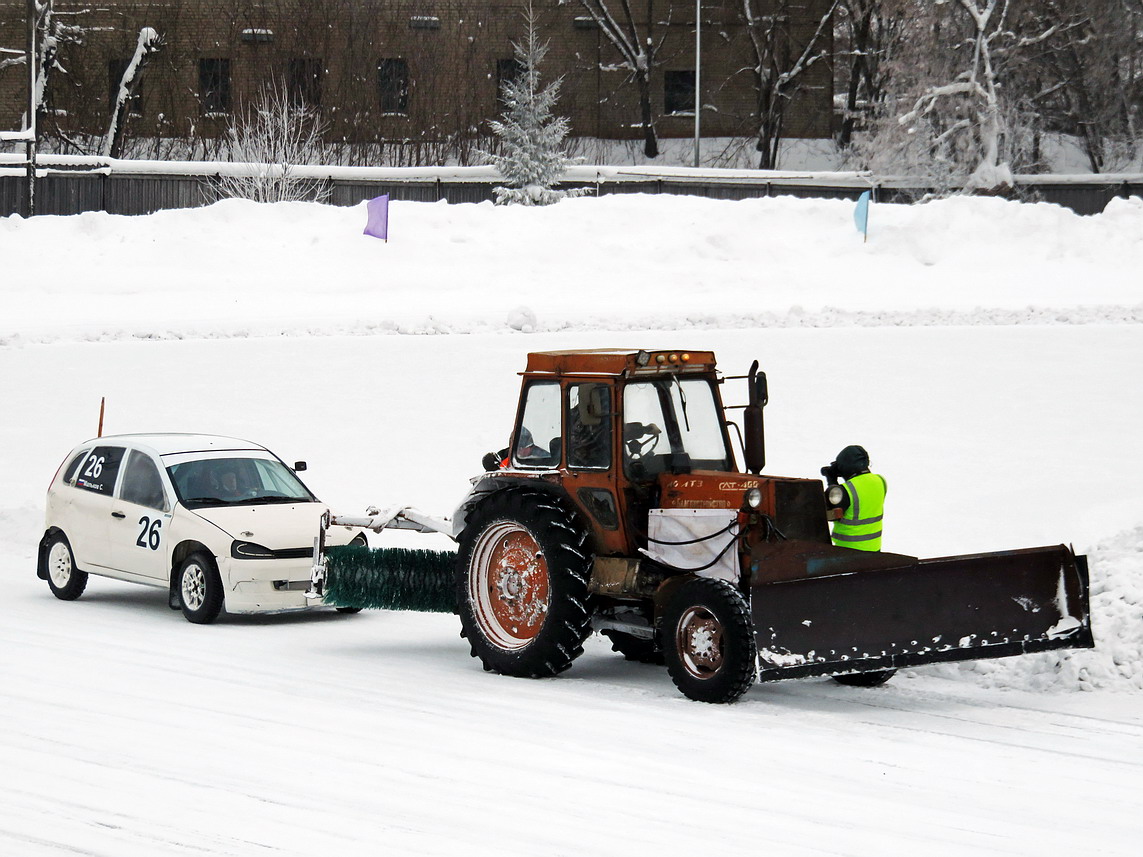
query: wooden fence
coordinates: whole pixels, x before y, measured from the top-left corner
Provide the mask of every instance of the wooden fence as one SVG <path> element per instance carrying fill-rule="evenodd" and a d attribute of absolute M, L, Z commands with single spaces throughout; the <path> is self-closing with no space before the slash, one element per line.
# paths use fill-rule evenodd
<path fill-rule="evenodd" d="M 639 193 L 695 195 L 721 199 L 741 199 L 785 195 L 800 197 L 856 199 L 863 190 L 872 189 L 878 202 L 905 202 L 922 198 L 929 190 L 902 180 L 880 184 L 853 173 L 814 174 L 700 171 L 576 167 L 569 174 L 569 186 L 593 185 L 599 193 Z M 35 182 L 35 212 L 44 215 L 69 215 L 93 210 L 123 215 L 147 214 L 160 210 L 204 206 L 220 199 L 218 175 L 190 163 L 182 173 L 178 164 L 164 163 L 161 171 L 131 172 L 130 161 L 118 161 L 114 167 L 78 170 L 48 169 Z M 497 181 L 487 168 L 406 170 L 307 169 L 307 174 L 319 179 L 327 202 L 348 207 L 385 193 L 395 200 L 436 201 L 467 203 L 489 201 Z M 1111 198 L 1143 195 L 1143 175 L 1054 178 L 1050 176 L 1017 177 L 1016 195 L 1022 199 L 1056 203 L 1082 214 L 1100 213 Z M 27 179 L 12 161 L 0 166 L 0 216 L 25 212 Z"/>

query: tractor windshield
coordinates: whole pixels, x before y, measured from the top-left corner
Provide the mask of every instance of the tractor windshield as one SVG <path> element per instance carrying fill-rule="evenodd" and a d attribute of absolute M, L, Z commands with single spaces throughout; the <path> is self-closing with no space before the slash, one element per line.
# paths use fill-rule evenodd
<path fill-rule="evenodd" d="M 676 376 L 629 383 L 624 389 L 623 438 L 625 471 L 630 478 L 641 481 L 654 478 L 661 472 L 687 473 L 696 470 L 729 471 L 733 469 L 733 460 L 726 444 L 721 413 L 710 381 L 704 378 L 680 378 Z"/>

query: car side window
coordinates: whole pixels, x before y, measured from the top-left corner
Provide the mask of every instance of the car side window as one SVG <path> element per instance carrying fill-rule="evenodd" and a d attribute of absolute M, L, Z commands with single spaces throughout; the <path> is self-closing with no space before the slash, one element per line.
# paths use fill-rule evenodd
<path fill-rule="evenodd" d="M 83 450 L 75 455 L 68 463 L 65 468 L 63 482 L 69 485 L 74 485 L 79 472 L 79 466 L 86 458 L 88 450 Z"/>
<path fill-rule="evenodd" d="M 165 494 L 158 469 L 150 455 L 134 449 L 130 455 L 119 494 L 122 500 L 154 509 L 165 511 L 167 507 Z"/>
<path fill-rule="evenodd" d="M 76 487 L 106 496 L 112 495 L 125 451 L 123 448 L 110 446 L 95 446 L 80 463 L 75 483 Z"/>

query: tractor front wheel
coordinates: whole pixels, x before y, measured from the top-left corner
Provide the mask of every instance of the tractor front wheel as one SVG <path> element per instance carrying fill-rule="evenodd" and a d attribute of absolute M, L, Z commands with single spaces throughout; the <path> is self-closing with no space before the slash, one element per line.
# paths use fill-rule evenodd
<path fill-rule="evenodd" d="M 686 581 L 669 598 L 664 613 L 662 631 L 667 668 L 674 684 L 684 695 L 693 700 L 712 703 L 728 703 L 737 700 L 751 687 L 757 675 L 756 649 L 749 609 L 743 596 L 729 583 L 717 579 L 696 577 Z"/>
<path fill-rule="evenodd" d="M 586 545 L 586 534 L 573 515 L 544 495 L 527 492 L 506 492 L 487 499 L 474 511 L 461 537 L 458 558 L 457 589 L 462 635 L 470 641 L 472 656 L 480 658 L 486 670 L 519 677 L 548 677 L 566 670 L 583 650 L 582 645 L 591 630 L 587 605 L 591 555 Z"/>

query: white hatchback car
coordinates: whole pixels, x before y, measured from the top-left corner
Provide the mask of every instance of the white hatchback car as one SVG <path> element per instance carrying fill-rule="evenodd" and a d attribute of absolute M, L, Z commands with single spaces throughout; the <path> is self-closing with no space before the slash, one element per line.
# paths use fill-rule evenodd
<path fill-rule="evenodd" d="M 232 613 L 276 612 L 321 605 L 321 600 L 308 599 L 313 543 L 326 508 L 295 475 L 305 463 L 290 467 L 263 446 L 234 438 L 189 434 L 141 434 L 99 437 L 77 446 L 58 468 L 47 493 L 45 531 L 39 547 L 38 574 L 61 600 L 74 600 L 83 593 L 90 573 L 168 589 L 171 609 L 181 609 L 189 621 L 202 624 L 212 622 L 223 608 Z M 365 544 L 364 532 L 334 527 L 327 536 L 328 544 Z"/>

